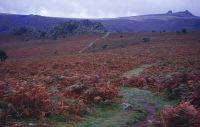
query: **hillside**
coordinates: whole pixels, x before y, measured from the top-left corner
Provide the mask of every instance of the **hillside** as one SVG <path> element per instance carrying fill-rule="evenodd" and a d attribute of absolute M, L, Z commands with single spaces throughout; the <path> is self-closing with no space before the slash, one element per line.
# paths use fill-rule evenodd
<path fill-rule="evenodd" d="M 99 19 L 90 19 L 90 21 L 102 23 L 105 28 L 107 31 L 114 32 L 138 32 L 163 31 L 167 31 L 171 32 L 179 30 L 185 28 L 189 30 L 199 30 L 200 28 L 200 17 L 195 16 L 190 12 L 187 9 L 186 11 L 178 12 L 174 13 L 170 11 L 164 14 L 140 15 L 142 16 L 118 17 L 120 18 Z M 10 32 L 17 27 L 28 27 L 38 31 L 49 31 L 60 24 L 60 23 L 72 21 L 81 21 L 86 19 L 77 19 L 63 18 L 45 17 L 37 15 L 22 15 L 4 14 L 0 14 L 0 32 L 3 33 L 8 33 Z"/>
<path fill-rule="evenodd" d="M 107 31 L 114 32 L 136 32 L 165 31 L 176 31 L 185 28 L 189 30 L 196 30 L 200 29 L 200 17 L 195 16 L 190 12 L 186 10 L 187 11 L 172 13 L 174 12 L 170 11 L 164 14 L 140 15 L 142 16 L 118 17 L 120 18 L 99 19 L 89 19 L 89 21 L 102 23 L 103 25 Z M 28 27 L 33 29 L 37 31 L 49 31 L 60 24 L 60 23 L 72 21 L 77 21 L 79 22 L 86 19 L 75 19 L 65 18 L 45 17 L 37 15 L 22 15 L 4 14 L 0 14 L 0 33 L 8 33 L 12 31 L 13 29 L 21 27 Z"/>
<path fill-rule="evenodd" d="M 186 10 L 187 11 L 172 13 L 174 12 L 170 11 L 164 14 L 160 14 L 144 15 L 140 16 L 122 17 L 113 19 L 109 19 L 97 20 L 102 23 L 108 31 L 117 32 L 148 32 L 155 31 L 159 32 L 162 31 L 166 31 L 173 32 L 185 28 L 189 30 L 196 30 L 200 29 L 200 18 L 196 16 L 195 16 L 190 12 Z"/>
<path fill-rule="evenodd" d="M 73 36 L 66 38 L 59 38 L 56 40 L 49 39 L 43 40 L 31 40 L 28 42 L 17 40 L 8 36 L 10 43 L 7 42 L 5 36 L 5 43 L 0 43 L 0 49 L 4 49 L 8 55 L 8 59 L 0 64 L 0 126 L 34 127 L 32 126 L 43 127 L 131 127 L 146 127 L 151 126 L 156 127 L 160 127 L 164 126 L 163 121 L 157 114 L 161 114 L 166 123 L 166 127 L 177 127 L 186 125 L 190 127 L 194 124 L 199 127 L 200 87 L 200 47 L 200 42 L 199 31 L 182 34 L 165 32 L 161 33 L 156 32 L 142 33 L 112 33 L 104 35 L 102 34 Z M 78 52 L 92 42 L 95 41 L 95 46 L 82 52 Z M 144 38 L 149 38 L 149 41 L 144 41 Z M 175 126 L 170 126 L 171 122 Z M 192 122 L 188 121 L 192 119 Z"/>
<path fill-rule="evenodd" d="M 28 39 L 37 38 L 51 38 L 55 39 L 58 37 L 63 37 L 67 36 L 85 34 L 102 33 L 106 32 L 106 30 L 103 25 L 99 22 L 85 19 L 80 20 L 76 19 L 70 19 L 56 18 L 44 17 L 36 15 L 16 15 L 4 14 L 0 14 L 0 19 L 1 17 L 0 24 L 0 33 L 5 34 L 10 34 L 18 36 L 22 36 L 22 35 Z"/>

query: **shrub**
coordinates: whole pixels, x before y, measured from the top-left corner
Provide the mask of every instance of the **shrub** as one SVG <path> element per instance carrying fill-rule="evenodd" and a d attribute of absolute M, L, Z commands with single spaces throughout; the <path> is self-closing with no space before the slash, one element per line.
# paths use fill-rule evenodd
<path fill-rule="evenodd" d="M 6 90 L 5 90 L 6 88 L 8 92 L 3 95 L 0 99 L 8 105 L 11 105 L 13 110 L 15 110 L 15 114 L 17 113 L 21 115 L 19 116 L 26 117 L 30 117 L 39 118 L 43 117 L 47 114 L 51 112 L 51 103 L 50 96 L 45 87 L 35 85 L 25 86 L 16 86 L 14 87 L 7 84 L 6 86 L 4 85 L 3 84 L 4 90 L 3 89 L 4 93 Z M 9 113 L 8 111 L 7 113 Z M 7 88 L 8 87 L 10 88 Z"/>
<path fill-rule="evenodd" d="M 198 127 L 200 126 L 199 115 L 200 114 L 198 110 L 192 105 L 188 102 L 182 102 L 180 104 L 173 108 L 173 107 L 164 108 L 161 112 L 163 120 L 159 120 L 164 122 L 160 122 L 161 125 L 157 125 L 159 126 L 162 126 L 162 124 L 166 124 L 165 126 L 170 127 Z"/>
<path fill-rule="evenodd" d="M 107 49 L 108 45 L 104 44 L 106 45 L 102 45 L 104 46 L 101 48 L 106 49 Z"/>
<path fill-rule="evenodd" d="M 180 35 L 182 33 L 179 31 L 177 31 L 177 35 Z"/>
<path fill-rule="evenodd" d="M 187 29 L 182 29 L 182 33 L 185 34 L 189 33 L 188 32 Z"/>
<path fill-rule="evenodd" d="M 21 28 L 16 28 L 13 30 L 13 34 L 17 36 L 19 36 L 24 34 L 29 31 L 28 30 L 28 29 L 24 27 L 19 27 Z"/>
<path fill-rule="evenodd" d="M 93 49 L 97 48 L 96 47 L 96 44 L 92 44 L 91 47 Z"/>
<path fill-rule="evenodd" d="M 130 78 L 126 81 L 124 85 L 127 86 L 136 87 L 139 88 L 137 87 L 141 88 L 144 87 L 145 83 L 145 79 L 143 78 L 137 77 L 134 77 Z"/>
<path fill-rule="evenodd" d="M 40 31 L 40 37 L 43 38 L 45 37 L 47 33 L 42 31 L 41 33 Z"/>
<path fill-rule="evenodd" d="M 199 79 L 200 81 L 199 75 L 195 74 L 187 73 L 181 74 L 183 73 L 178 73 L 174 74 L 170 77 L 165 79 L 165 81 L 163 81 L 163 87 L 167 92 L 168 97 L 171 99 L 179 99 L 183 101 L 192 100 L 194 99 L 195 101 L 195 103 L 197 99 L 198 101 L 198 95 L 200 95 L 199 84 Z M 200 103 L 199 104 L 200 106 Z"/>
<path fill-rule="evenodd" d="M 150 42 L 150 38 L 143 38 L 143 42 Z"/>
<path fill-rule="evenodd" d="M 111 100 L 113 99 L 119 95 L 117 87 L 116 87 L 112 85 L 103 85 L 105 86 L 97 87 L 93 87 L 88 89 L 84 92 L 84 96 L 86 99 L 92 101 L 90 100 L 98 101 L 96 100 L 101 101 Z"/>
<path fill-rule="evenodd" d="M 58 36 L 57 35 L 53 35 L 53 40 L 57 40 Z"/>
<path fill-rule="evenodd" d="M 195 83 L 194 90 L 190 96 L 187 98 L 192 101 L 190 102 L 197 107 L 200 107 L 200 82 L 196 84 Z"/>
<path fill-rule="evenodd" d="M 5 61 L 8 57 L 5 51 L 1 50 L 0 51 L 0 59 L 1 61 Z"/>

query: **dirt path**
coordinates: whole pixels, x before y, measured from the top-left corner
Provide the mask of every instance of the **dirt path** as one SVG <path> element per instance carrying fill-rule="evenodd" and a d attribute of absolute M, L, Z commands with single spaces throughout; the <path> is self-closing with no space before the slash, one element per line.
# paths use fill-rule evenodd
<path fill-rule="evenodd" d="M 135 98 L 138 103 L 142 105 L 143 105 L 147 112 L 147 115 L 144 120 L 138 122 L 133 125 L 133 127 L 150 127 L 152 126 L 152 122 L 154 121 L 156 113 L 156 109 L 155 105 L 150 102 L 151 101 L 147 99 L 146 100 L 144 96 L 136 96 Z M 131 70 L 124 74 L 125 77 L 130 78 L 134 76 L 136 76 L 143 72 L 145 69 L 146 68 L 150 67 L 152 65 L 144 65 L 140 67 L 135 69 Z"/>
<path fill-rule="evenodd" d="M 5 70 L 1 69 L 0 70 L 0 81 L 4 81 L 5 75 Z M 0 63 L 1 64 L 6 64 L 4 63 Z"/>
<path fill-rule="evenodd" d="M 137 122 L 137 123 L 132 126 L 134 127 L 151 127 L 152 125 L 153 120 L 155 119 L 156 111 L 156 107 L 148 101 L 146 99 L 142 98 L 137 100 L 139 101 L 138 102 L 142 104 L 147 111 L 147 115 L 145 119 L 143 121 Z"/>
<path fill-rule="evenodd" d="M 0 71 L 0 81 L 3 81 L 4 80 L 4 76 Z"/>
<path fill-rule="evenodd" d="M 110 32 L 107 32 L 102 38 L 102 39 L 106 39 L 110 34 Z"/>
<path fill-rule="evenodd" d="M 108 32 L 100 38 L 98 38 L 91 42 L 85 47 L 78 52 L 81 53 L 82 53 L 93 46 L 96 42 L 102 39 L 106 39 L 110 34 L 110 32 Z"/>

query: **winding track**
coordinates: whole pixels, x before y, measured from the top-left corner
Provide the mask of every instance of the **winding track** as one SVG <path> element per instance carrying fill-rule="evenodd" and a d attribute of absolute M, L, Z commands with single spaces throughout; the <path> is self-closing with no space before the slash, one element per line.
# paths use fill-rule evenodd
<path fill-rule="evenodd" d="M 154 104 L 153 104 L 147 99 L 143 96 L 141 95 L 137 96 L 134 96 L 134 100 L 135 98 L 137 102 L 138 103 L 142 104 L 145 108 L 147 112 L 147 114 L 144 120 L 138 122 L 131 126 L 132 127 L 151 127 L 153 123 L 151 123 L 155 120 L 156 112 L 156 108 Z M 133 70 L 129 71 L 127 71 L 129 72 L 124 74 L 124 75 L 126 78 L 130 78 L 134 76 L 136 76 L 143 72 L 145 68 L 147 68 L 153 65 L 142 65 L 142 66 Z"/>
<path fill-rule="evenodd" d="M 138 96 L 140 97 L 135 97 L 136 101 L 144 106 L 147 111 L 147 115 L 144 120 L 138 122 L 131 126 L 132 127 L 148 127 L 152 126 L 152 122 L 154 121 L 156 114 L 156 107 L 150 102 L 142 96 Z M 110 35 L 110 32 L 107 32 L 105 35 L 99 38 L 98 38 L 91 42 L 85 47 L 78 52 L 81 53 L 82 53 L 93 46 L 96 42 L 100 40 L 105 39 Z M 138 75 L 140 72 L 141 71 L 137 71 Z M 145 66 L 142 68 L 146 68 Z M 135 71 L 138 69 L 134 70 Z M 130 78 L 129 76 L 128 78 Z M 135 76 L 135 73 L 134 74 Z"/>
<path fill-rule="evenodd" d="M 147 111 L 147 115 L 143 121 L 140 121 L 134 124 L 132 127 L 151 127 L 153 123 L 152 122 L 154 121 L 156 114 L 156 107 L 147 100 L 143 98 L 139 98 L 141 99 L 137 99 L 138 103 L 139 103 L 143 104 L 145 108 Z"/>
<path fill-rule="evenodd" d="M 82 53 L 93 46 L 96 42 L 100 40 L 105 39 L 110 35 L 110 32 L 108 32 L 100 38 L 98 38 L 91 42 L 85 47 L 78 52 L 81 53 Z"/>

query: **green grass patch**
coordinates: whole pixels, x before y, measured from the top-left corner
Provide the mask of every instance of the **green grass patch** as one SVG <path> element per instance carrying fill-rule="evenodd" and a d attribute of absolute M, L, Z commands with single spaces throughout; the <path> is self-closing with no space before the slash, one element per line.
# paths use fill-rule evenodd
<path fill-rule="evenodd" d="M 84 121 L 81 122 L 76 125 L 78 127 L 120 127 L 130 125 L 136 121 L 137 121 L 144 117 L 145 116 L 144 113 L 142 113 L 135 111 L 126 111 L 122 110 L 120 105 L 116 105 L 116 107 L 110 108 L 104 108 L 98 107 L 95 112 L 96 113 L 91 114 L 91 115 L 86 117 Z"/>
<path fill-rule="evenodd" d="M 52 126 L 57 127 L 121 127 L 133 125 L 135 123 L 144 119 L 147 114 L 147 112 L 142 102 L 140 102 L 140 99 L 144 99 L 155 106 L 157 110 L 158 110 L 164 107 L 162 106 L 169 105 L 174 105 L 178 102 L 176 101 L 172 101 L 168 100 L 163 96 L 156 96 L 148 90 L 142 90 L 137 88 L 127 87 L 122 87 L 121 86 L 120 91 L 123 96 L 122 101 L 133 105 L 133 110 L 123 110 L 121 104 L 116 103 L 112 103 L 111 105 L 100 104 L 96 104 L 95 106 L 95 110 L 91 113 L 83 117 L 82 121 L 81 121 L 77 123 L 69 123 L 70 121 L 70 116 L 61 115 L 59 116 L 53 116 L 49 117 L 44 120 L 45 123 L 50 123 Z M 32 121 L 26 121 L 27 125 L 29 123 L 35 123 Z"/>
<path fill-rule="evenodd" d="M 48 121 L 46 122 L 51 123 L 55 125 L 59 123 L 65 123 L 70 121 L 71 120 L 71 116 L 69 115 L 59 115 L 55 116 L 51 116 L 46 118 L 45 121 Z"/>
<path fill-rule="evenodd" d="M 96 105 L 96 109 L 95 112 L 85 117 L 83 121 L 75 125 L 77 127 L 122 127 L 130 125 L 145 118 L 146 114 L 146 112 L 143 106 L 137 103 L 128 96 L 124 96 L 124 101 L 133 105 L 133 110 L 129 110 L 127 111 L 123 110 L 120 104 L 113 104 L 110 106 L 100 105 Z M 121 94 L 128 94 L 127 92 L 131 92 L 129 91 L 125 91 Z M 132 93 L 129 93 L 130 95 Z"/>
<path fill-rule="evenodd" d="M 133 125 L 135 123 L 144 119 L 147 114 L 146 110 L 142 102 L 140 102 L 140 99 L 144 99 L 155 106 L 157 110 L 161 109 L 163 106 L 168 105 L 173 105 L 177 103 L 177 101 L 172 101 L 168 100 L 163 96 L 156 96 L 148 90 L 142 90 L 137 88 L 127 87 L 122 87 L 121 86 L 120 91 L 123 96 L 123 102 L 125 102 L 129 103 L 133 105 L 133 110 L 130 110 L 126 111 L 122 109 L 121 104 L 115 103 L 114 103 L 110 105 L 100 104 L 96 104 L 95 109 L 93 112 L 85 116 L 81 122 L 68 124 L 64 121 L 67 119 L 67 116 L 58 116 L 50 118 L 49 118 L 48 122 L 52 123 L 53 126 L 58 127 L 121 127 Z"/>
<path fill-rule="evenodd" d="M 144 68 L 143 67 L 139 67 L 139 68 L 134 69 L 127 72 L 123 74 L 123 78 L 124 77 L 130 78 L 134 76 L 138 76 L 140 74 L 144 71 Z"/>
<path fill-rule="evenodd" d="M 126 97 L 127 98 L 133 99 L 133 101 L 137 102 L 141 99 L 145 99 L 146 100 L 150 103 L 152 104 L 159 110 L 165 106 L 168 105 L 174 105 L 178 103 L 178 100 L 170 100 L 165 97 L 164 93 L 162 93 L 158 96 L 159 95 L 154 95 L 151 91 L 139 89 L 138 88 L 126 87 L 122 87 L 120 91 L 122 91 Z M 129 93 L 132 93 L 130 94 L 134 97 L 132 98 L 131 98 Z"/>
<path fill-rule="evenodd" d="M 143 120 L 147 114 L 147 112 L 145 108 L 144 103 L 148 103 L 154 105 L 157 110 L 161 110 L 164 106 L 169 105 L 174 105 L 178 103 L 178 101 L 176 100 L 169 100 L 163 95 L 165 94 L 155 95 L 149 91 L 136 88 L 128 87 L 120 87 L 119 89 L 120 91 L 123 96 L 122 101 L 130 104 L 133 106 L 133 110 L 123 110 L 121 104 L 116 103 L 112 103 L 111 105 L 100 104 L 96 104 L 95 106 L 95 110 L 91 113 L 86 115 L 80 122 L 76 123 L 69 123 L 69 122 L 71 118 L 70 116 L 53 116 L 45 119 L 45 122 L 50 123 L 51 123 L 52 126 L 57 127 L 119 127 L 130 126 L 139 121 Z M 122 75 L 129 78 L 141 74 L 144 70 L 152 65 L 148 64 L 147 65 L 143 65 L 138 68 L 132 70 L 127 72 Z"/>
<path fill-rule="evenodd" d="M 127 72 L 123 74 L 123 77 L 131 78 L 131 77 L 140 75 L 143 71 L 144 72 L 145 69 L 152 66 L 154 64 L 147 64 L 143 65 L 139 67 L 132 70 L 128 71 Z"/>

